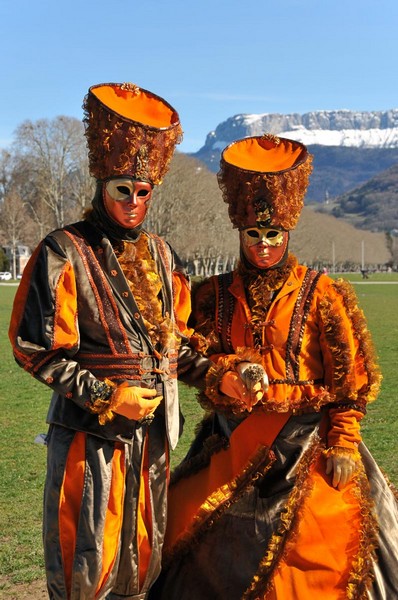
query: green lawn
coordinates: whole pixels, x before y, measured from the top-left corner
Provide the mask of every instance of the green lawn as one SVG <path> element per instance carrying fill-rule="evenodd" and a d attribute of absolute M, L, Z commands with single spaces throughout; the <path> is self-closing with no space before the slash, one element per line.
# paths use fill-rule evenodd
<path fill-rule="evenodd" d="M 34 443 L 35 436 L 46 430 L 45 417 L 51 391 L 16 366 L 10 350 L 7 334 L 11 306 L 16 287 L 1 285 L 0 290 L 0 353 L 1 357 L 0 398 L 0 588 L 5 590 L 20 582 L 28 582 L 43 577 L 43 565 L 41 541 L 41 522 L 42 488 L 44 479 L 46 452 L 44 447 Z M 370 408 L 362 428 L 365 441 L 383 469 L 387 472 L 394 483 L 398 484 L 398 466 L 395 457 L 398 450 L 398 403 L 396 398 L 398 386 L 397 360 L 398 334 L 398 285 L 391 285 L 375 282 L 397 279 L 397 275 L 371 274 L 369 280 L 355 286 L 361 305 L 365 312 L 377 349 L 384 378 L 381 395 Z M 172 458 L 174 465 L 184 456 L 193 435 L 193 430 L 202 413 L 195 401 L 193 391 L 181 385 L 182 406 L 186 419 L 185 433 Z M 345 278 L 362 282 L 360 275 L 353 277 L 344 274 Z"/>

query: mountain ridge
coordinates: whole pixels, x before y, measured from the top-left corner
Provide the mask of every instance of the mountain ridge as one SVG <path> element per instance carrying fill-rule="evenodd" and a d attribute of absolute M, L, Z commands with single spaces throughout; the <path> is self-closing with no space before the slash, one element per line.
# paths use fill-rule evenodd
<path fill-rule="evenodd" d="M 398 163 L 398 108 L 381 111 L 354 111 L 342 109 L 314 111 L 302 114 L 294 113 L 285 115 L 277 113 L 265 113 L 257 115 L 243 114 L 233 116 L 219 124 L 216 129 L 208 134 L 204 145 L 200 150 L 190 155 L 204 163 L 213 173 L 218 171 L 221 152 L 227 145 L 239 138 L 255 135 L 260 135 L 266 131 L 285 137 L 290 137 L 306 144 L 314 159 L 313 163 L 314 169 L 311 177 L 307 195 L 308 202 L 317 202 L 321 203 L 330 198 L 336 198 L 357 188 L 394 165 Z"/>
<path fill-rule="evenodd" d="M 250 114 L 246 113 L 238 114 L 227 119 L 219 124 L 216 129 L 208 134 L 204 145 L 196 154 L 201 153 L 204 149 L 221 150 L 229 143 L 240 137 L 260 135 L 267 132 L 286 137 L 291 137 L 309 145 L 327 145 L 359 147 L 398 147 L 398 109 L 391 109 L 383 111 L 355 111 L 344 109 L 338 110 L 324 110 L 290 114 L 274 113 Z M 330 140 L 325 136 L 325 132 L 331 133 Z M 370 137 L 369 132 L 375 134 Z M 340 133 L 340 137 L 335 134 Z"/>

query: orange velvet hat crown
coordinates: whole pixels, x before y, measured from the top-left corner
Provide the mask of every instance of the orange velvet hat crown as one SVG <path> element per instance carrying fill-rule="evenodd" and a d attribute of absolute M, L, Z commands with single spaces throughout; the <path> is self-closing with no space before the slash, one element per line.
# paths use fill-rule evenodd
<path fill-rule="evenodd" d="M 155 185 L 160 184 L 169 166 L 175 147 L 182 139 L 182 131 L 178 114 L 167 102 L 160 97 L 131 83 L 109 83 L 95 85 L 90 88 L 83 102 L 85 131 L 89 153 L 89 161 L 90 173 L 99 180 L 126 175 L 150 182 Z"/>
<path fill-rule="evenodd" d="M 218 178 L 224 201 L 228 204 L 229 216 L 234 227 L 241 229 L 250 226 L 273 227 L 285 230 L 292 230 L 296 225 L 302 209 L 312 167 L 312 157 L 304 145 L 293 140 L 278 137 L 271 134 L 265 134 L 261 136 L 255 136 L 237 140 L 226 147 L 222 153 Z"/>

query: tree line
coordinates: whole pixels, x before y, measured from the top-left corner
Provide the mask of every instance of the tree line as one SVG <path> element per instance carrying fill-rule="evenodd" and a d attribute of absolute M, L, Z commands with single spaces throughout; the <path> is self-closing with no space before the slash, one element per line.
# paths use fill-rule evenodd
<path fill-rule="evenodd" d="M 26 120 L 16 129 L 10 149 L 0 151 L 0 246 L 10 246 L 14 254 L 18 245 L 25 245 L 33 249 L 42 238 L 52 230 L 81 219 L 85 209 L 90 207 L 95 188 L 95 180 L 89 175 L 87 151 L 83 124 L 76 118 L 60 116 L 51 120 L 41 119 L 34 122 Z M 163 183 L 155 189 L 153 201 L 145 224 L 147 228 L 170 241 L 191 273 L 197 275 L 207 275 L 227 269 L 234 265 L 237 245 L 230 233 L 230 227 L 226 212 L 221 216 L 213 207 L 221 198 L 215 175 L 194 158 L 177 152 Z"/>
<path fill-rule="evenodd" d="M 85 210 L 90 207 L 95 189 L 95 181 L 89 174 L 86 142 L 83 123 L 75 118 L 60 116 L 51 120 L 25 121 L 17 128 L 10 149 L 0 151 L 0 247 L 10 246 L 14 252 L 18 245 L 26 245 L 32 250 L 45 235 L 52 230 L 81 219 Z M 191 274 L 197 276 L 207 276 L 234 268 L 239 254 L 238 232 L 232 229 L 217 181 L 216 174 L 195 158 L 177 151 L 162 184 L 155 188 L 152 203 L 144 225 L 148 230 L 158 234 L 170 242 Z M 358 230 L 342 221 L 305 207 L 296 230 L 292 232 L 291 249 L 301 260 L 317 268 L 350 265 L 349 271 L 360 267 L 363 261 L 359 251 L 361 243 L 365 245 L 367 266 L 388 264 L 397 269 L 397 236 Z M 0 271 L 4 269 L 4 257 L 0 251 Z"/>

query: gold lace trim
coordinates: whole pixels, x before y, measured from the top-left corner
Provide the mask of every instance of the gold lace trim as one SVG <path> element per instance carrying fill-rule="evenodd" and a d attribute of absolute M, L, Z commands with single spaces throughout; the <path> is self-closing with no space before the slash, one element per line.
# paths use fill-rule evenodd
<path fill-rule="evenodd" d="M 285 264 L 281 267 L 274 269 L 265 270 L 260 272 L 254 272 L 248 269 L 241 262 L 238 268 L 238 272 L 242 277 L 248 297 L 248 301 L 251 312 L 251 325 L 255 346 L 260 349 L 264 344 L 264 325 L 269 307 L 273 298 L 273 292 L 281 288 L 289 276 L 292 270 L 297 264 L 297 259 L 290 253 Z"/>
<path fill-rule="evenodd" d="M 364 367 L 368 377 L 368 382 L 361 390 L 356 389 L 353 371 L 353 358 L 345 325 L 338 311 L 335 307 L 333 299 L 327 296 L 320 302 L 320 312 L 324 324 L 326 337 L 334 363 L 334 382 L 336 402 L 349 401 L 363 406 L 360 410 L 364 410 L 366 403 L 374 400 L 379 391 L 382 378 L 380 370 L 376 362 L 376 355 L 362 310 L 358 308 L 356 295 L 349 283 L 341 279 L 332 284 L 343 300 L 346 309 L 346 313 L 352 324 L 354 335 L 359 344 L 359 355 L 363 359 Z"/>
<path fill-rule="evenodd" d="M 223 514 L 233 504 L 242 496 L 249 486 L 253 485 L 258 478 L 264 477 L 271 467 L 275 460 L 274 454 L 268 447 L 262 446 L 256 452 L 239 474 L 229 482 L 223 485 L 207 497 L 205 501 L 199 508 L 188 531 L 186 530 L 170 551 L 165 553 L 163 560 L 165 568 L 178 556 L 180 556 L 190 551 L 200 538 Z"/>
<path fill-rule="evenodd" d="M 154 347 L 176 348 L 179 338 L 177 334 L 175 325 L 169 315 L 163 315 L 160 294 L 162 287 L 162 282 L 157 270 L 156 263 L 150 254 L 147 235 L 141 234 L 136 242 L 124 242 L 121 252 L 116 251 L 120 265 L 125 275 Z"/>

